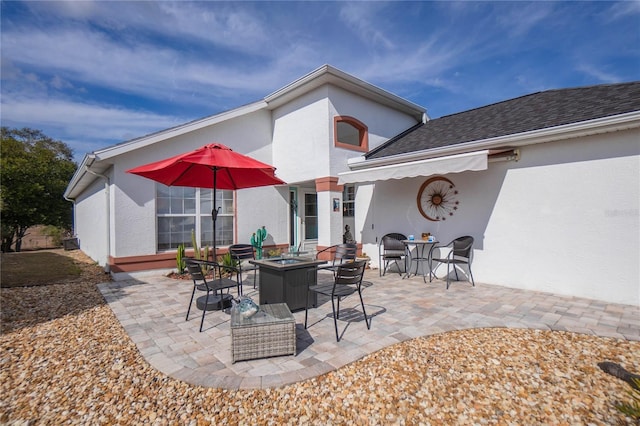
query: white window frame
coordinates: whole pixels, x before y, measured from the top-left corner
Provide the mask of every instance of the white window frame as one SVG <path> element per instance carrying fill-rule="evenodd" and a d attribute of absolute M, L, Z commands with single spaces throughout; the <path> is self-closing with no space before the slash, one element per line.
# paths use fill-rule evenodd
<path fill-rule="evenodd" d="M 343 190 L 342 200 L 343 208 L 343 217 L 355 217 L 355 185 L 344 185 Z M 352 198 L 349 198 L 349 193 L 350 195 L 349 188 L 351 191 Z M 346 214 L 350 211 L 353 214 Z"/>
<path fill-rule="evenodd" d="M 183 233 L 183 238 L 178 238 L 169 242 L 167 247 L 164 242 L 162 248 L 160 241 L 160 224 L 161 218 L 193 218 L 194 224 L 192 229 L 195 231 L 196 241 L 199 247 L 203 247 L 203 230 L 202 221 L 207 219 L 212 221 L 210 208 L 203 208 L 202 192 L 212 190 L 208 189 L 193 188 L 195 191 L 195 204 L 193 212 L 186 213 L 158 212 L 159 206 L 159 189 L 166 188 L 172 193 L 172 188 L 186 189 L 181 187 L 167 187 L 161 184 L 156 184 L 156 248 L 157 252 L 175 251 L 179 244 L 183 244 L 187 248 L 192 248 L 191 231 L 187 234 Z M 216 243 L 218 247 L 232 244 L 235 233 L 234 196 L 234 191 L 217 190 L 217 196 L 224 198 L 226 197 L 229 202 L 225 203 L 218 202 L 218 207 L 222 207 L 219 212 L 217 222 L 218 231 Z M 220 230 L 221 220 L 226 217 L 232 217 L 231 224 L 231 230 Z M 224 240 L 220 235 L 226 232 L 231 236 L 231 240 Z M 180 197 L 171 196 L 170 201 L 178 201 Z M 206 245 L 211 245 L 213 240 L 209 240 Z"/>

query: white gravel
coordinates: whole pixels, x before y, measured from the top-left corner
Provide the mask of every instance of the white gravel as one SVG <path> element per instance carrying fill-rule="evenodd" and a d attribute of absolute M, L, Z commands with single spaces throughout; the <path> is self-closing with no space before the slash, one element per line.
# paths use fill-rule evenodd
<path fill-rule="evenodd" d="M 600 371 L 596 363 L 607 360 L 619 363 L 631 372 L 640 372 L 640 342 L 562 332 L 498 328 L 462 330 L 416 339 L 386 348 L 338 370 L 305 382 L 279 388 L 232 391 L 197 387 L 169 378 L 150 367 L 142 357 L 96 289 L 95 284 L 105 280 L 100 268 L 84 263 L 87 271 L 80 282 L 1 290 L 2 332 L 0 339 L 0 423 L 5 424 L 151 424 L 155 425 L 256 424 L 260 425 L 305 424 L 438 425 L 442 424 L 557 425 L 597 425 L 638 424 L 616 411 L 614 404 L 619 401 L 630 402 L 629 385 Z M 86 261 L 79 252 L 68 252 L 81 261 Z"/>

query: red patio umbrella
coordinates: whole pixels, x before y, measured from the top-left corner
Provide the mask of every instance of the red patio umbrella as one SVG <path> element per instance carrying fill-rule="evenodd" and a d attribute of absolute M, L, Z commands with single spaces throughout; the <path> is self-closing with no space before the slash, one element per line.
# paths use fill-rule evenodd
<path fill-rule="evenodd" d="M 169 186 L 212 188 L 214 192 L 212 216 L 213 222 L 213 255 L 216 260 L 216 225 L 218 210 L 216 203 L 216 189 L 223 189 L 232 190 L 246 188 L 284 184 L 285 182 L 276 177 L 274 167 L 234 151 L 222 144 L 212 143 L 188 152 L 167 159 L 144 165 L 126 171 L 145 177 Z"/>

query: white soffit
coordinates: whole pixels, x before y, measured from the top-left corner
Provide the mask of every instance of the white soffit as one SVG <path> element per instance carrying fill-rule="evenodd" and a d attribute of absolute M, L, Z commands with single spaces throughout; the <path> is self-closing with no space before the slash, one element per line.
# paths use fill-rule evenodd
<path fill-rule="evenodd" d="M 353 171 L 339 173 L 339 179 L 338 184 L 360 183 L 394 179 L 399 179 L 422 176 L 441 175 L 466 171 L 473 171 L 486 170 L 488 167 L 488 150 L 484 150 L 475 152 L 460 154 L 396 164 L 388 165 Z"/>

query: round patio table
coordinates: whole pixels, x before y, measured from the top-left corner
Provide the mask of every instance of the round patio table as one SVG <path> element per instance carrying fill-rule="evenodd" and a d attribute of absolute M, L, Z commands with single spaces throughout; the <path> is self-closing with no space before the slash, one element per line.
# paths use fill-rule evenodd
<path fill-rule="evenodd" d="M 412 275 L 417 276 L 421 263 L 422 265 L 422 273 L 424 282 L 426 283 L 426 271 L 428 270 L 430 278 L 433 273 L 431 269 L 431 264 L 430 260 L 432 255 L 433 250 L 438 241 L 418 240 L 401 240 L 405 246 L 406 254 L 408 261 L 408 267 L 404 278 L 408 278 L 411 277 L 413 264 L 415 264 L 415 271 Z M 430 247 L 425 257 L 425 252 L 428 245 Z M 415 256 L 411 254 L 413 249 L 415 249 Z M 425 267 L 424 263 L 428 264 Z"/>

